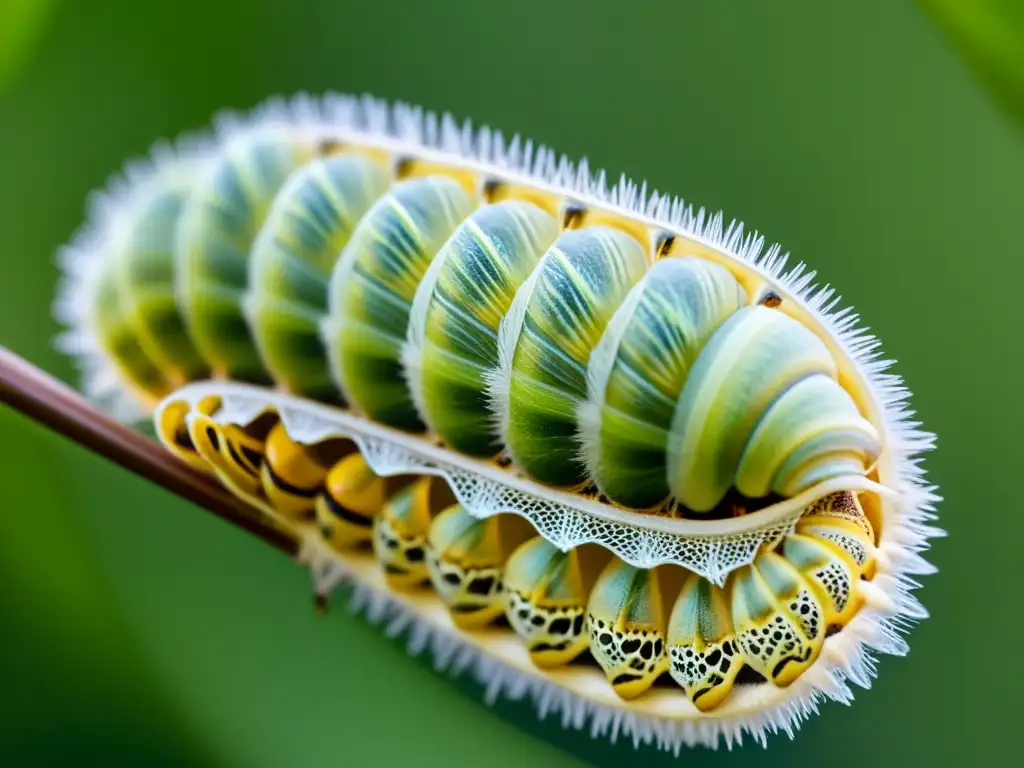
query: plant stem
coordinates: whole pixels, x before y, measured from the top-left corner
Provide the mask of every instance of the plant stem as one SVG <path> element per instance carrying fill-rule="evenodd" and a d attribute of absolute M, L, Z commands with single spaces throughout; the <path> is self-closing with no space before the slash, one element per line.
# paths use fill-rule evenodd
<path fill-rule="evenodd" d="M 213 479 L 176 458 L 159 445 L 108 416 L 75 391 L 0 345 L 0 401 L 39 423 L 120 465 L 126 469 L 188 500 L 256 536 L 272 546 L 292 556 L 297 554 L 298 545 L 295 538 L 262 516 L 259 512 L 235 497 Z"/>

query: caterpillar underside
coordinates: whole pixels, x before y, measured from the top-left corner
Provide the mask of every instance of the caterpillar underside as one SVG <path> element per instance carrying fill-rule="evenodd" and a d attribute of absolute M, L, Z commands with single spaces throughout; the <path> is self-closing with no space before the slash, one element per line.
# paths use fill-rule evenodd
<path fill-rule="evenodd" d="M 219 142 L 162 154 L 101 202 L 91 227 L 68 251 L 59 315 L 70 327 L 62 346 L 78 358 L 91 394 L 123 415 L 154 410 L 158 435 L 172 453 L 218 476 L 231 491 L 299 538 L 321 594 L 350 578 L 400 625 L 440 636 L 470 653 L 489 688 L 561 708 L 567 723 L 613 734 L 622 728 L 667 747 L 732 740 L 798 724 L 822 695 L 847 701 L 850 681 L 867 686 L 873 669 L 868 648 L 901 654 L 900 621 L 924 616 L 908 575 L 930 570 L 921 557 L 933 498 L 911 456 L 931 444 L 900 409 L 906 391 L 875 362 L 876 343 L 853 330 L 854 316 L 823 307 L 830 297 L 810 293 L 802 267 L 784 277 L 777 249 L 760 258 L 761 239 L 622 182 L 614 192 L 542 151 L 483 132 L 476 137 L 412 110 L 341 99 L 273 106 L 222 130 Z"/>

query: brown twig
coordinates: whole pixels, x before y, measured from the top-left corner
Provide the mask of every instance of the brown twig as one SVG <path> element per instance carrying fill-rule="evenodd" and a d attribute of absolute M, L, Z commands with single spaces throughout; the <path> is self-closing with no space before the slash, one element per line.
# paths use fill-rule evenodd
<path fill-rule="evenodd" d="M 236 498 L 212 479 L 173 456 L 157 444 L 106 415 L 78 393 L 5 348 L 0 346 L 0 401 L 56 432 L 111 460 L 132 472 L 188 500 L 256 536 L 278 549 L 293 556 L 297 553 L 297 542 L 292 536 L 260 516 L 258 512 Z"/>

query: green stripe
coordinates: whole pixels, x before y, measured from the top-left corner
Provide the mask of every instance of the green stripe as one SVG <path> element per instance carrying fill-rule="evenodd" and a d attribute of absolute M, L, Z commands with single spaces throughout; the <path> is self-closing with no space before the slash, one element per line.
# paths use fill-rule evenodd
<path fill-rule="evenodd" d="M 498 328 L 520 285 L 529 277 L 545 250 L 558 236 L 558 223 L 553 217 L 529 203 L 506 202 L 481 208 L 460 227 L 439 258 L 444 260 L 425 320 L 425 338 L 421 356 L 423 401 L 428 422 L 453 448 L 472 455 L 492 456 L 502 448 L 491 424 L 484 372 L 498 365 Z"/>
<path fill-rule="evenodd" d="M 527 309 L 524 325 L 514 353 L 510 386 L 508 445 L 521 468 L 540 481 L 564 486 L 578 484 L 587 479 L 587 471 L 578 459 L 576 410 L 586 396 L 586 364 L 611 316 L 646 269 L 646 253 L 639 243 L 627 234 L 610 228 L 598 227 L 562 233 L 541 265 L 543 270 Z"/>

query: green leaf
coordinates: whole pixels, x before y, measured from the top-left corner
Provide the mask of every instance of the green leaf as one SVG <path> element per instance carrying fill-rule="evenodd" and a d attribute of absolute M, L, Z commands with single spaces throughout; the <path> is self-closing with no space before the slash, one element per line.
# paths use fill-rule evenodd
<path fill-rule="evenodd" d="M 0 93 L 12 83 L 24 64 L 29 60 L 39 41 L 56 4 L 56 0 L 0 0 Z"/>
<path fill-rule="evenodd" d="M 1024 3 L 1019 0 L 918 0 L 919 5 L 932 16 L 977 75 L 1020 123 L 1024 125 Z"/>

